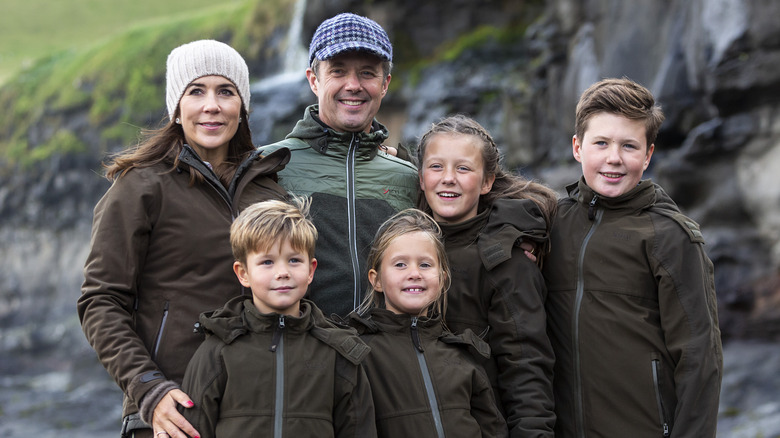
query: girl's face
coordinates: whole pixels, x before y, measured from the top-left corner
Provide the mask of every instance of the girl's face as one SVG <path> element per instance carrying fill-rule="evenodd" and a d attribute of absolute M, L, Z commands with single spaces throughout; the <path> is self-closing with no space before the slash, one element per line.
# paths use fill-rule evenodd
<path fill-rule="evenodd" d="M 482 155 L 482 143 L 477 137 L 470 135 L 442 133 L 431 137 L 425 150 L 421 166 L 420 185 L 429 206 L 431 207 L 434 219 L 439 222 L 450 223 L 457 223 L 465 221 L 476 216 L 480 196 L 489 192 L 495 179 L 495 175 L 485 176 Z"/>
<path fill-rule="evenodd" d="M 369 279 L 375 291 L 384 293 L 386 308 L 397 314 L 408 314 L 418 316 L 426 316 L 428 306 L 438 299 L 441 294 L 441 268 L 434 243 L 429 235 L 423 232 L 414 232 L 401 235 L 392 240 L 386 249 L 381 260 L 379 271 L 371 269 L 368 274 Z"/>

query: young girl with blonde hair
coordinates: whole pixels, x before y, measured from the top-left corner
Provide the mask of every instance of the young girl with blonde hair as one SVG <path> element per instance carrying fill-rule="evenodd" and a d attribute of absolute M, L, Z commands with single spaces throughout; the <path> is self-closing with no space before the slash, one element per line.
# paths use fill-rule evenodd
<path fill-rule="evenodd" d="M 458 337 L 446 330 L 442 316 L 446 308 L 446 291 L 450 282 L 450 274 L 439 228 L 433 219 L 419 210 L 407 209 L 390 218 L 379 228 L 371 248 L 368 260 L 370 289 L 360 308 L 349 315 L 349 321 L 372 351 L 363 364 L 371 384 L 376 414 L 378 437 L 424 436 L 429 437 L 501 437 L 507 434 L 505 422 L 495 403 L 488 377 L 468 350 L 472 349 L 485 357 L 489 357 L 489 347 L 469 331 Z"/>

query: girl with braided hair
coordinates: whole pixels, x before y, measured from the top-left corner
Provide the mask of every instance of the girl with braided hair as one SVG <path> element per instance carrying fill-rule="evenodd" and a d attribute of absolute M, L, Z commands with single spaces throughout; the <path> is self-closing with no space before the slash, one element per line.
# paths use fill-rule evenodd
<path fill-rule="evenodd" d="M 442 229 L 446 251 L 451 265 L 452 280 L 445 317 L 449 328 L 457 334 L 469 329 L 478 334 L 491 346 L 491 358 L 482 361 L 493 386 L 498 405 L 506 419 L 511 436 L 552 437 L 555 418 L 553 409 L 552 376 L 554 357 L 546 331 L 546 316 L 544 308 L 546 289 L 540 269 L 531 259 L 537 258 L 540 264 L 548 245 L 548 232 L 556 206 L 556 195 L 552 190 L 540 184 L 509 173 L 501 167 L 499 150 L 487 130 L 471 118 L 456 114 L 435 124 L 422 136 L 418 146 L 419 176 L 422 192 L 417 206 L 432 215 Z M 531 257 L 526 257 L 520 242 L 531 243 Z"/>

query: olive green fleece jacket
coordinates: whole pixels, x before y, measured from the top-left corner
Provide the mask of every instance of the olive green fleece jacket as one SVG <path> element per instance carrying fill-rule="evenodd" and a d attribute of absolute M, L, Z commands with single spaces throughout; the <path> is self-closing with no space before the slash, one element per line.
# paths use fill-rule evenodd
<path fill-rule="evenodd" d="M 327 315 L 336 314 L 343 317 L 358 307 L 368 285 L 365 261 L 376 231 L 383 222 L 396 212 L 415 205 L 419 185 L 416 167 L 409 162 L 379 151 L 378 147 L 387 139 L 387 129 L 374 120 L 370 133 L 344 133 L 333 130 L 319 120 L 317 104 L 306 108 L 304 115 L 285 140 L 260 148 L 266 154 L 283 147 L 291 150 L 291 161 L 279 175 L 279 182 L 289 193 L 312 197 L 311 217 L 319 233 L 315 256 L 319 263 L 316 275 L 309 289 L 309 296 Z"/>
<path fill-rule="evenodd" d="M 548 289 L 547 311 L 548 325 L 556 355 L 554 387 L 557 413 L 556 438 L 619 437 L 646 438 L 657 437 L 694 438 L 715 437 L 722 370 L 722 354 L 712 264 L 704 252 L 702 235 L 696 223 L 683 215 L 660 187 L 646 180 L 624 195 L 614 198 L 600 197 L 581 180 L 567 187 L 568 196 L 560 201 L 551 237 L 552 249 L 543 269 Z"/>
<path fill-rule="evenodd" d="M 448 293 L 448 306 L 445 317 L 448 327 L 457 334 L 469 329 L 481 335 L 491 348 L 491 358 L 482 362 L 491 380 L 498 404 L 505 416 L 511 437 L 552 437 L 554 421 L 552 385 L 553 353 L 546 331 L 546 317 L 544 307 L 546 291 L 542 275 L 537 265 L 528 259 L 519 244 L 522 239 L 534 241 L 543 248 L 547 241 L 546 222 L 538 206 L 532 200 L 500 199 L 480 211 L 476 217 L 458 224 L 440 223 L 444 236 L 444 241 L 452 272 L 452 285 Z"/>
<path fill-rule="evenodd" d="M 309 301 L 302 299 L 300 317 L 259 313 L 251 299 L 236 297 L 219 310 L 202 314 L 199 323 L 208 336 L 196 352 L 187 368 L 182 388 L 193 399 L 194 407 L 179 410 L 204 438 L 225 437 L 327 437 L 353 438 L 376 437 L 371 389 L 361 363 L 371 350 L 356 335 L 354 330 L 335 326 L 326 319 L 318 308 Z"/>
<path fill-rule="evenodd" d="M 191 330 L 201 312 L 217 308 L 233 297 L 242 294 L 242 288 L 232 270 L 233 258 L 229 238 L 230 225 L 241 210 L 252 203 L 270 199 L 284 199 L 286 193 L 275 181 L 275 173 L 282 168 L 290 156 L 285 151 L 262 158 L 257 152 L 240 165 L 229 187 L 225 188 L 214 174 L 189 146 L 185 146 L 179 156 L 180 163 L 177 169 L 171 170 L 172 162 L 160 163 L 149 167 L 132 169 L 115 181 L 95 207 L 90 248 L 84 270 L 85 278 L 77 305 L 83 331 L 102 364 L 124 393 L 124 415 L 136 413 L 145 396 L 153 393 L 157 400 L 144 400 L 152 409 L 163 395 L 153 390 L 161 385 L 180 385 L 187 364 L 203 338 Z M 190 185 L 190 171 L 202 173 L 206 181 Z"/>
<path fill-rule="evenodd" d="M 349 315 L 349 323 L 358 330 L 360 337 L 373 349 L 364 364 L 372 389 L 376 414 L 377 431 L 380 438 L 418 437 L 435 438 L 507 437 L 506 424 L 496 405 L 488 377 L 473 356 L 489 357 L 489 347 L 471 332 L 457 336 L 444 329 L 440 318 L 415 317 L 405 314 L 396 314 L 384 309 L 374 308 L 363 318 L 355 312 Z"/>

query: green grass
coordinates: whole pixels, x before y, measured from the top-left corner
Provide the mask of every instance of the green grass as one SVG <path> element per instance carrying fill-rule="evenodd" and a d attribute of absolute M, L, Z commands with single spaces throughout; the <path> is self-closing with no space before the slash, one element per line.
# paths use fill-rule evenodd
<path fill-rule="evenodd" d="M 3 0 L 3 10 L 0 16 L 0 85 L 24 69 L 32 66 L 37 60 L 64 50 L 79 49 L 103 42 L 124 31 L 140 24 L 150 24 L 200 12 L 218 5 L 243 4 L 246 0 L 224 0 L 217 2 L 210 0 L 64 0 L 60 1 L 44 0 Z"/>
<path fill-rule="evenodd" d="M 292 0 L 234 0 L 209 8 L 192 8 L 185 14 L 128 25 L 111 36 L 99 39 L 84 47 L 63 50 L 39 59 L 0 86 L 0 104 L 6 111 L 0 121 L 0 163 L 26 166 L 43 161 L 58 153 L 103 153 L 117 145 L 131 145 L 137 140 L 140 129 L 154 126 L 164 114 L 164 78 L 166 57 L 172 48 L 195 39 L 212 38 L 227 42 L 244 55 L 248 62 L 261 56 L 259 48 L 280 23 L 288 23 L 292 10 Z M 99 133 L 100 143 L 84 144 L 85 127 L 77 128 L 79 132 L 72 132 L 69 114 L 86 113 L 89 132 Z"/>

